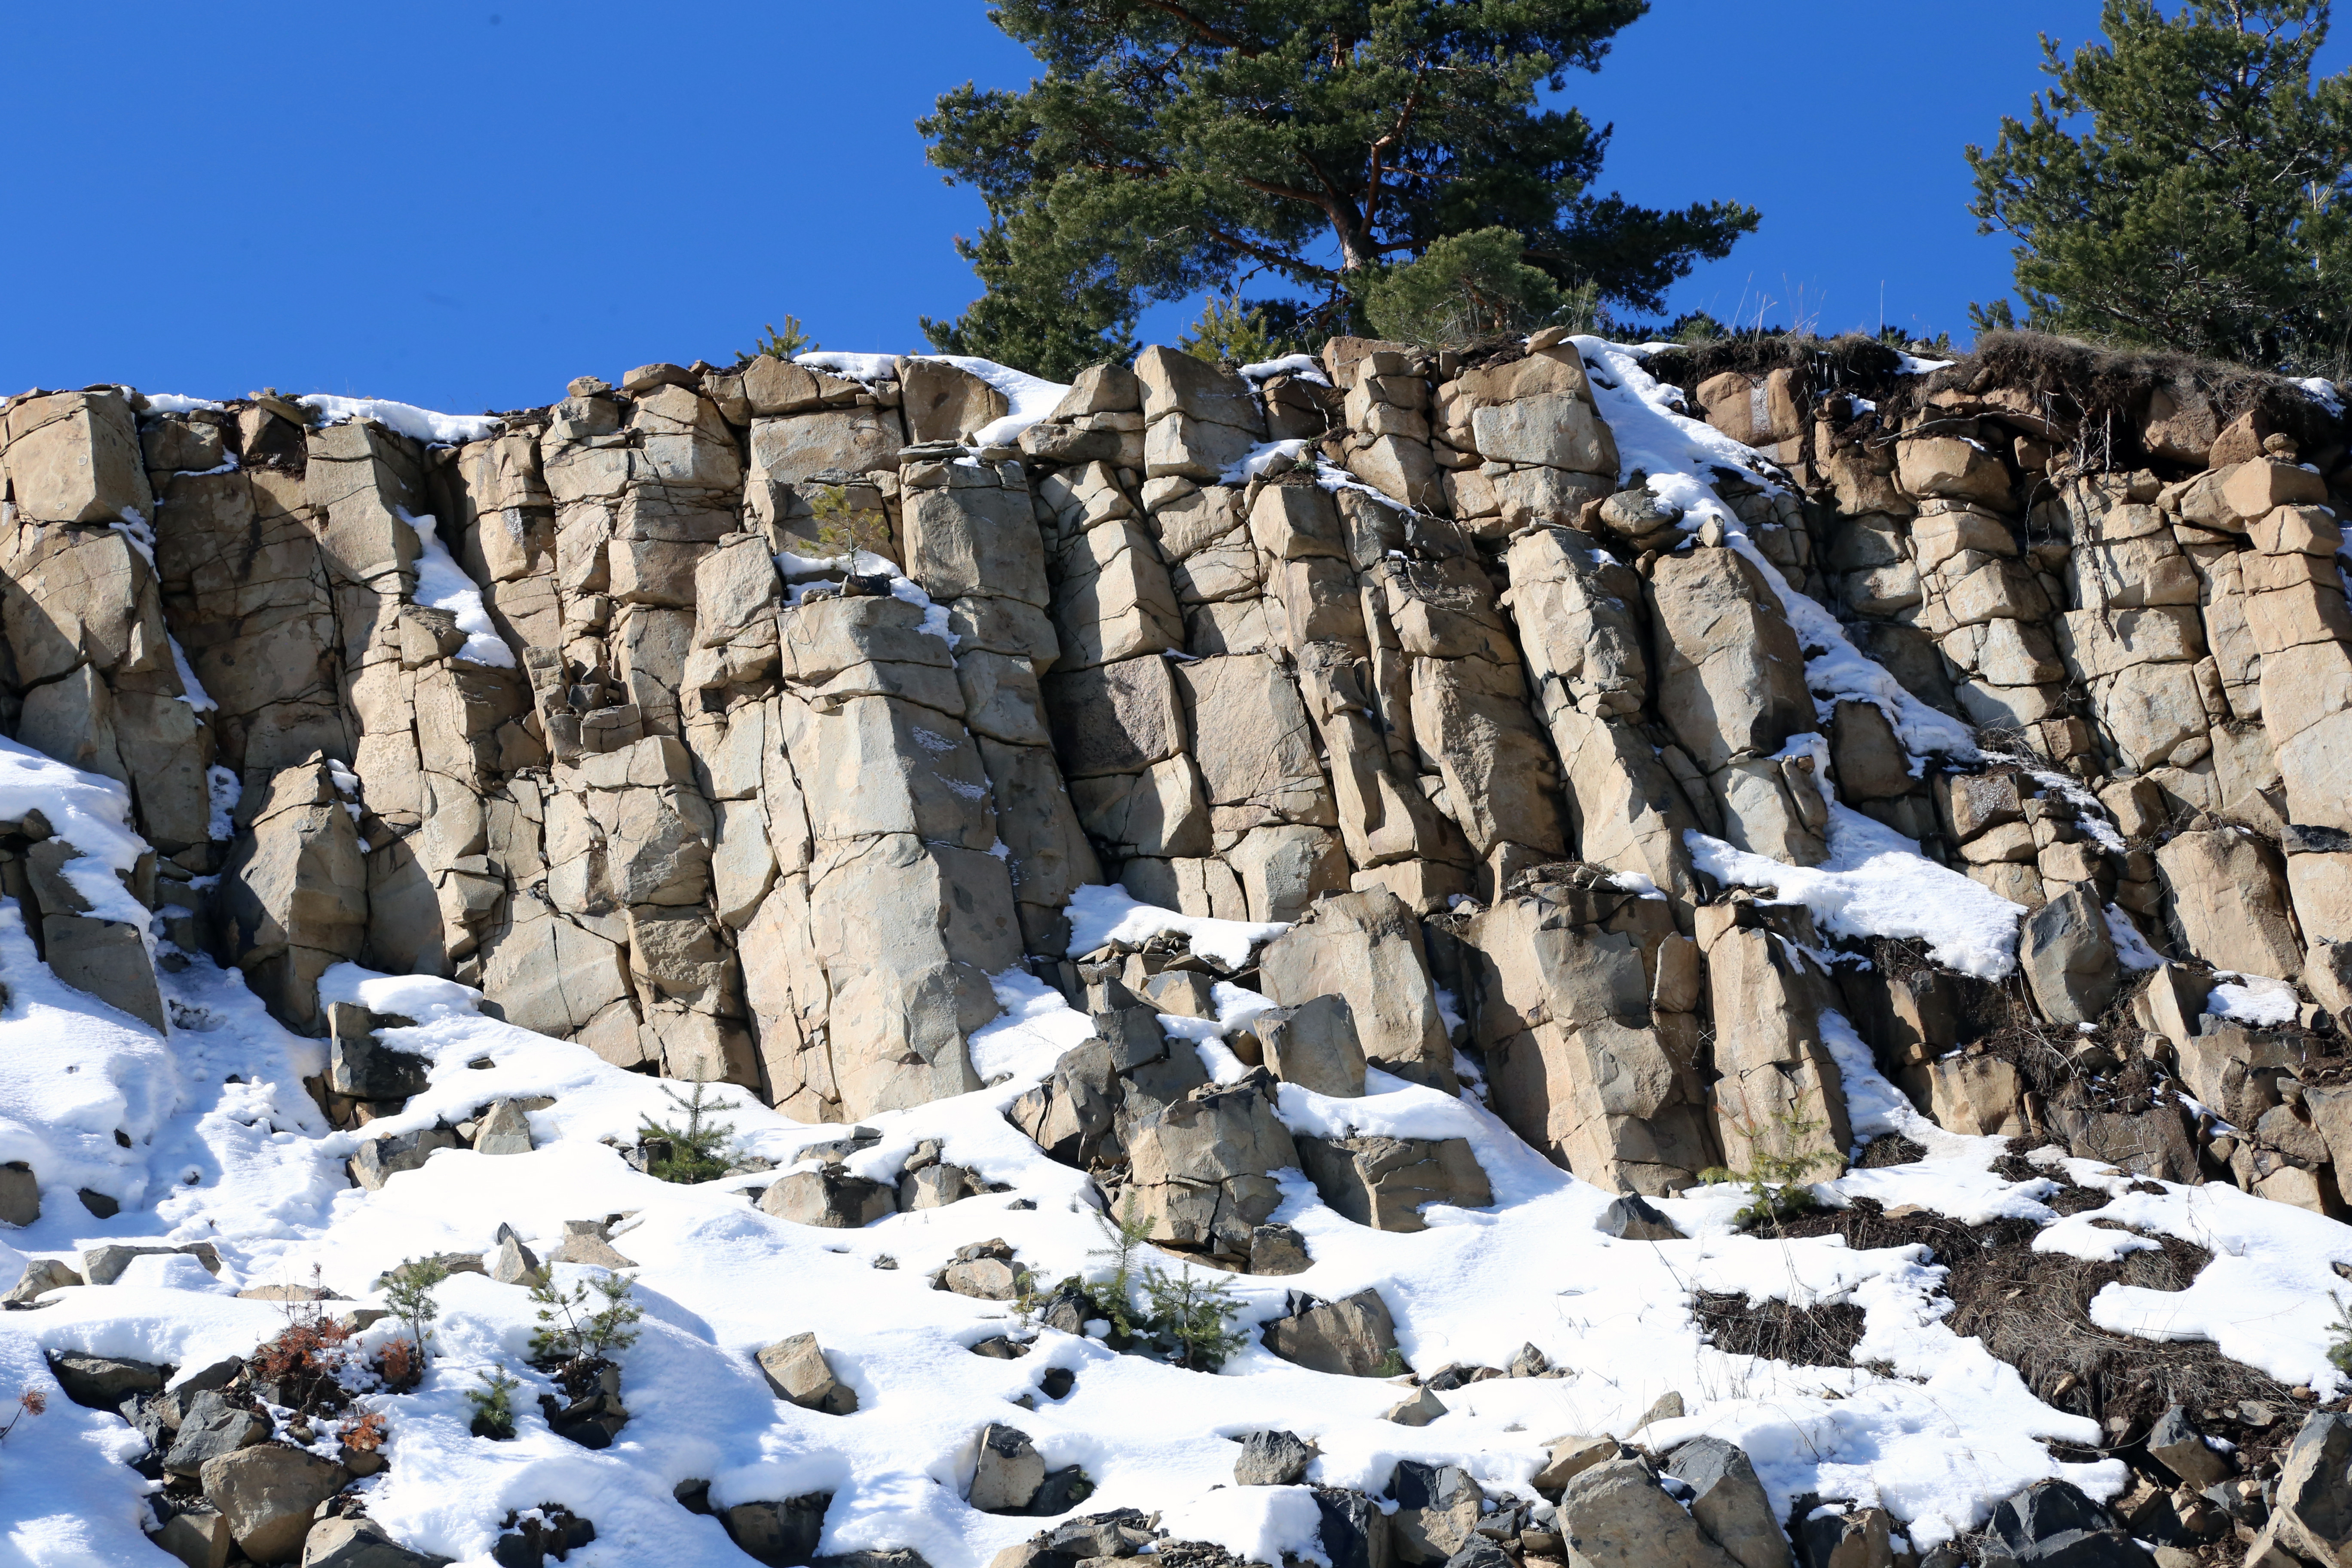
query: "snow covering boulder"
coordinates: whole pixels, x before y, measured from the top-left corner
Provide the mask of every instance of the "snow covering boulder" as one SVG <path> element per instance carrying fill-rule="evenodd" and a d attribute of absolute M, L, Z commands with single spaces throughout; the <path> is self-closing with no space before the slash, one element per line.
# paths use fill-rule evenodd
<path fill-rule="evenodd" d="M 1675 1447 L 1665 1468 L 1666 1473 L 1693 1489 L 1686 1505 L 1706 1534 L 1745 1568 L 1789 1568 L 1790 1545 L 1775 1518 L 1769 1499 L 1745 1450 L 1722 1438 L 1702 1437 Z"/>
<path fill-rule="evenodd" d="M 1465 1138 L 1434 1140 L 1370 1135 L 1332 1140 L 1300 1135 L 1295 1140 L 1300 1165 L 1330 1207 L 1357 1223 L 1384 1231 L 1411 1232 L 1426 1228 L 1419 1211 L 1433 1202 L 1468 1208 L 1483 1208 L 1493 1201 L 1490 1184 Z"/>
<path fill-rule="evenodd" d="M 1336 1302 L 1326 1302 L 1302 1292 L 1292 1292 L 1286 1315 L 1264 1323 L 1261 1341 L 1271 1353 L 1313 1371 L 1360 1377 L 1391 1375 L 1390 1369 L 1396 1345 L 1393 1320 L 1377 1290 L 1369 1288 Z"/>
<path fill-rule="evenodd" d="M 1591 1466 L 1565 1483 L 1559 1504 L 1558 1525 L 1573 1562 L 1597 1568 L 1734 1568 L 1738 1560 L 1706 1536 L 1697 1521 L 1666 1494 L 1647 1465 L 1638 1458 L 1620 1457 Z"/>
<path fill-rule="evenodd" d="M 299 1449 L 263 1444 L 209 1458 L 199 1472 L 204 1492 L 224 1516 L 238 1547 L 257 1564 L 292 1563 L 299 1557 L 316 1507 L 341 1489 L 351 1478 L 343 1467 Z"/>
<path fill-rule="evenodd" d="M 803 1408 L 834 1415 L 853 1415 L 859 1406 L 856 1391 L 837 1378 L 814 1333 L 794 1334 L 761 1349 L 755 1357 L 772 1391 L 779 1396 Z"/>

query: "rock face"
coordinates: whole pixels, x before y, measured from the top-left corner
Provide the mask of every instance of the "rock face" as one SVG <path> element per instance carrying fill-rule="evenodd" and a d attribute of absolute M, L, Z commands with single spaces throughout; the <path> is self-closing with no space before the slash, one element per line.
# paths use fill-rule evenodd
<path fill-rule="evenodd" d="M 2249 381 L 2234 411 L 2158 374 L 2090 462 L 2091 413 L 2039 400 L 1974 361 L 1854 397 L 1795 365 L 1726 372 L 1680 348 L 1651 353 L 1647 371 L 1786 480 L 1711 470 L 1712 502 L 1629 470 L 1575 340 L 1545 334 L 1467 359 L 1352 338 L 1255 380 L 1163 347 L 1092 372 L 1024 431 L 986 378 L 929 355 L 875 362 L 860 379 L 765 357 L 735 372 L 656 364 L 428 445 L 368 419 L 331 423 L 273 395 L 173 413 L 123 389 L 26 393 L 0 403 L 0 731 L 121 786 L 123 818 L 149 848 L 94 884 L 96 855 L 35 813 L 0 826 L 0 880 L 50 971 L 158 1032 L 176 1027 L 155 970 L 199 951 L 234 966 L 288 1026 L 331 1041 L 324 1103 L 346 1125 L 421 1091 L 426 1070 L 317 994 L 336 963 L 457 979 L 512 1023 L 580 1042 L 619 1067 L 732 1083 L 802 1120 L 843 1121 L 982 1089 L 970 1039 L 999 1016 L 998 980 L 1023 967 L 1097 1014 L 1097 1034 L 1013 1109 L 1024 1131 L 1137 1197 L 1162 1242 L 1247 1261 L 1294 1162 L 1350 1217 L 1400 1226 L 1430 1200 L 1476 1206 L 1482 1180 L 1439 1143 L 1292 1138 L 1269 1110 L 1280 1084 L 1346 1100 L 1389 1073 L 1451 1096 L 1469 1068 L 1520 1137 L 1621 1194 L 1675 1193 L 1709 1167 L 1853 1152 L 1837 1051 L 1847 1025 L 1923 1110 L 1958 1131 L 2062 1138 L 2074 1152 L 2336 1212 L 2340 1092 L 2325 1071 L 2352 987 L 2352 621 L 2336 563 L 2352 489 L 2345 422 L 2287 384 Z M 1699 872 L 1730 850 L 1813 868 L 1875 825 L 2018 907 L 2021 1024 L 2083 1033 L 2057 1089 L 2029 1091 L 1970 978 L 1880 952 Z M 1285 923 L 1247 964 L 1071 947 L 1073 892 L 1105 882 L 1184 916 Z M 836 1226 L 967 1197 L 973 1184 L 937 1160 L 883 1184 L 832 1169 L 785 1173 L 761 1197 L 768 1213 Z M 1281 1008 L 1246 1038 L 1269 1080 L 1220 1088 L 1155 1016 L 1215 1017 L 1230 981 Z M 2123 1006 L 2149 1036 L 2148 1075 L 2196 1093 L 2125 1106 L 2095 1089 Z M 447 1145 L 443 1129 L 364 1142 L 352 1171 L 371 1186 Z M 2210 1000 L 2232 974 L 2293 987 L 2259 1022 Z M 0 1221 L 38 1215 L 44 1172 L 0 1171 Z M 527 1152 L 523 1110 L 483 1115 L 476 1152 Z M 2142 987 L 2143 944 L 2172 967 Z"/>

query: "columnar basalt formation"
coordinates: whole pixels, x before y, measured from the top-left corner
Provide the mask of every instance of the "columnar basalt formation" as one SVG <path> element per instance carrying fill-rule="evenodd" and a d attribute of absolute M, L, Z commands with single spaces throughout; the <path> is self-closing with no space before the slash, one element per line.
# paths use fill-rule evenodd
<path fill-rule="evenodd" d="M 131 879 L 168 946 L 234 963 L 289 1026 L 325 1034 L 318 976 L 341 960 L 477 985 L 506 1017 L 633 1068 L 742 1084 L 798 1118 L 845 1121 L 982 1087 L 969 1041 L 999 1013 L 993 978 L 1023 966 L 1087 1003 L 1105 1037 L 1015 1113 L 1062 1157 L 1121 1165 L 1170 1238 L 1245 1259 L 1271 1206 L 1265 1097 L 1171 1070 L 1155 1013 L 1199 1011 L 1228 979 L 1287 1009 L 1341 996 L 1352 1043 L 1318 1021 L 1290 1049 L 1326 1087 L 1372 1068 L 1450 1091 L 1467 1078 L 1519 1134 L 1584 1177 L 1622 1191 L 1673 1192 L 1713 1165 L 1853 1152 L 1836 1044 L 1849 1024 L 1921 1107 L 1957 1131 L 2049 1132 L 2099 1152 L 2135 1118 L 2170 1118 L 2158 1163 L 2334 1210 L 2335 1089 L 2352 984 L 2352 653 L 2336 510 L 2352 491 L 2343 416 L 2296 384 L 2252 377 L 2094 402 L 2024 380 L 2018 353 L 1925 369 L 1878 348 L 1780 357 L 1769 343 L 1650 353 L 1662 391 L 1638 408 L 1598 344 L 1551 331 L 1467 354 L 1351 339 L 1247 372 L 1160 348 L 1087 372 L 1041 419 L 965 361 L 824 355 L 580 378 L 550 407 L 400 428 L 266 395 L 201 407 L 113 387 L 18 395 L 0 414 L 8 509 L 0 537 L 1 722 L 22 745 L 123 784 L 152 866 Z M 1693 858 L 1710 841 L 1784 867 L 1838 869 L 1841 811 L 1871 818 L 2016 905 L 2023 982 L 2010 993 L 1719 883 Z M 1246 964 L 1073 946 L 1072 895 L 1100 882 L 1179 915 L 1287 925 Z M 28 825 L 5 848 L 58 973 L 107 974 Z M 1333 1144 L 1308 1162 L 1377 1213 L 1379 1173 L 1442 1159 Z M 2282 983 L 2259 1017 L 2219 1016 L 2221 971 Z M 2019 1028 L 2077 1036 L 2038 1068 L 2011 1049 Z M 1922 750 L 1910 710 L 1976 738 Z M 1675 428 L 1691 458 L 1663 457 L 1633 416 Z"/>

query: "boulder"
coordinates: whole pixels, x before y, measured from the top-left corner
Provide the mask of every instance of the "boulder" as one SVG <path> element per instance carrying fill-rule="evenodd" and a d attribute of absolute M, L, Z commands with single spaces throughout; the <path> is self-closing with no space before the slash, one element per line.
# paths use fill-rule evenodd
<path fill-rule="evenodd" d="M 980 1435 L 975 1472 L 966 1500 L 977 1511 L 1013 1515 L 1026 1512 L 1045 1478 L 1045 1465 L 1028 1435 L 1018 1428 L 992 1422 Z"/>
<path fill-rule="evenodd" d="M 1424 1426 L 1445 1414 L 1448 1408 L 1433 1391 L 1424 1386 L 1409 1397 L 1393 1405 L 1381 1417 L 1394 1424 L 1414 1427 Z"/>
<path fill-rule="evenodd" d="M 1313 1493 L 1318 1511 L 1318 1542 L 1332 1568 L 1390 1568 L 1393 1561 L 1393 1531 L 1389 1514 L 1373 1500 L 1358 1491 L 1319 1487 Z"/>
<path fill-rule="evenodd" d="M 1790 1545 L 1775 1517 L 1768 1497 L 1744 1449 L 1721 1438 L 1701 1437 L 1675 1448 L 1665 1468 L 1666 1473 L 1693 1489 L 1688 1510 L 1704 1532 L 1744 1568 L 1790 1568 Z"/>
<path fill-rule="evenodd" d="M 1806 1568 L 1895 1568 L 1890 1539 L 1891 1519 L 1885 1510 L 1875 1507 L 1842 1510 L 1831 1505 L 1813 1508 L 1797 1526 L 1799 1554 Z M 1988 1555 L 1987 1563 L 1997 1560 Z"/>
<path fill-rule="evenodd" d="M 1646 1464 L 1637 1458 L 1610 1458 L 1585 1469 L 1566 1482 L 1558 1507 L 1557 1529 L 1567 1545 L 1572 1562 L 1593 1568 L 1733 1568 L 1737 1560 L 1705 1535 L 1696 1519 L 1664 1492 Z"/>
<path fill-rule="evenodd" d="M 1574 1478 L 1595 1466 L 1620 1457 L 1622 1447 L 1612 1437 L 1572 1435 L 1553 1440 L 1549 1446 L 1548 1460 L 1529 1483 L 1541 1494 L 1554 1496 Z"/>
<path fill-rule="evenodd" d="M 0 1165 L 0 1224 L 18 1227 L 29 1226 L 37 1221 L 41 1208 L 38 1181 L 27 1162 L 11 1161 Z"/>
<path fill-rule="evenodd" d="M 1682 1238 L 1682 1233 L 1666 1215 L 1637 1194 L 1629 1194 L 1612 1200 L 1597 1223 L 1597 1227 L 1605 1234 L 1621 1239 L 1635 1241 L 1658 1241 Z"/>
<path fill-rule="evenodd" d="M 218 1510 L 199 1500 L 188 1507 L 180 1507 L 164 1498 L 155 1500 L 160 1526 L 148 1535 L 154 1544 L 191 1568 L 226 1568 L 236 1547 L 227 1522 Z"/>
<path fill-rule="evenodd" d="M 1300 1165 L 1330 1207 L 1353 1221 L 1382 1231 L 1414 1232 L 1426 1228 L 1419 1211 L 1433 1202 L 1466 1208 L 1482 1208 L 1494 1202 L 1491 1187 L 1466 1139 L 1433 1140 L 1366 1134 L 1339 1141 L 1300 1135 L 1295 1140 Z"/>
<path fill-rule="evenodd" d="M 1990 1522 L 1981 1563 L 1991 1568 L 2047 1564 L 2053 1568 L 2146 1568 L 2148 1559 L 2105 1510 L 2066 1481 L 2047 1479 L 1997 1504 Z M 2341 1488 L 2343 1466 L 2336 1466 L 2336 1484 Z"/>
<path fill-rule="evenodd" d="M 1020 1295 L 1025 1272 L 1015 1264 L 1013 1249 L 1001 1238 L 961 1247 L 951 1256 L 950 1262 L 932 1278 L 933 1288 L 978 1300 L 1012 1300 Z"/>
<path fill-rule="evenodd" d="M 1439 1466 L 1409 1459 L 1399 1461 L 1388 1491 L 1397 1507 L 1390 1521 L 1396 1554 L 1402 1562 L 1414 1564 L 1443 1563 L 1474 1540 L 1486 1500 L 1476 1480 L 1459 1466 Z"/>
<path fill-rule="evenodd" d="M 1234 1087 L 1206 1087 L 1139 1118 L 1125 1135 L 1130 1167 L 1127 1194 L 1131 1194 L 1152 1241 L 1246 1256 L 1254 1228 L 1270 1218 L 1281 1197 L 1272 1172 L 1300 1163 L 1297 1146 L 1275 1113 L 1272 1083 L 1261 1072 Z"/>
<path fill-rule="evenodd" d="M 2341 1412 L 2317 1411 L 2306 1417 L 2284 1458 L 2272 1490 L 2272 1515 L 2246 1561 L 2270 1568 L 2279 1548 L 2305 1563 L 2342 1563 L 2352 1551 L 2352 1416 Z"/>
<path fill-rule="evenodd" d="M 822 1535 L 831 1494 L 815 1493 L 777 1501 L 753 1501 L 732 1506 L 719 1512 L 720 1522 L 731 1541 L 747 1555 L 771 1568 L 793 1568 L 811 1562 Z"/>
<path fill-rule="evenodd" d="M 2156 850 L 2156 858 L 2172 892 L 2174 913 L 2193 953 L 2216 967 L 2278 978 L 2299 976 L 2304 959 L 2277 852 L 2242 828 L 2220 827 L 2178 834 Z"/>
<path fill-rule="evenodd" d="M 476 1152 L 489 1155 L 508 1155 L 528 1153 L 533 1147 L 528 1115 L 519 1101 L 507 1098 L 495 1102 L 477 1124 L 472 1145 Z"/>
<path fill-rule="evenodd" d="M 1318 1451 L 1313 1446 L 1287 1430 L 1254 1430 L 1245 1436 L 1234 1470 L 1236 1486 L 1289 1486 L 1302 1483 Z"/>
<path fill-rule="evenodd" d="M 896 1211 L 895 1189 L 891 1184 L 853 1176 L 835 1165 L 816 1170 L 793 1172 L 765 1187 L 759 1203 L 761 1212 L 796 1223 L 828 1228 L 859 1228 Z"/>
<path fill-rule="evenodd" d="M 1331 896 L 1317 902 L 1291 930 L 1266 945 L 1259 954 L 1260 989 L 1279 1006 L 1295 1007 L 1326 996 L 1344 997 L 1363 1060 L 1450 1095 L 1454 1088 L 1452 1048 L 1440 1014 L 1420 922 L 1403 900 L 1384 887 Z"/>
<path fill-rule="evenodd" d="M 352 1174 L 360 1185 L 370 1190 L 379 1189 L 394 1173 L 421 1168 L 433 1152 L 461 1146 L 455 1131 L 438 1127 L 412 1132 L 362 1140 L 351 1162 Z"/>
<path fill-rule="evenodd" d="M 232 957 L 278 1018 L 300 1033 L 322 1032 L 325 1021 L 316 996 L 317 978 L 331 964 L 358 958 L 364 944 L 368 914 L 366 864 L 354 825 L 321 754 L 309 761 L 273 774 L 248 834 L 241 834 L 223 875 L 222 897 Z"/>
<path fill-rule="evenodd" d="M 49 1369 L 69 1399 L 79 1405 L 111 1412 L 132 1394 L 163 1388 L 163 1370 L 153 1364 L 135 1360 L 100 1356 L 79 1351 L 51 1351 L 47 1357 Z"/>
<path fill-rule="evenodd" d="M 2228 1457 L 2210 1447 L 2180 1405 L 2168 1406 L 2146 1438 L 2148 1454 L 2187 1484 L 2200 1489 L 2221 1483 L 2236 1472 Z"/>
<path fill-rule="evenodd" d="M 1299 1292 L 1290 1295 L 1286 1315 L 1263 1324 L 1262 1342 L 1272 1354 L 1314 1371 L 1364 1377 L 1389 1375 L 1396 1342 L 1392 1319 L 1377 1290 L 1369 1288 L 1337 1302 L 1325 1302 Z"/>
<path fill-rule="evenodd" d="M 291 1563 L 299 1557 L 316 1507 L 341 1489 L 351 1477 L 341 1466 L 299 1449 L 263 1444 L 214 1458 L 205 1463 L 199 1474 L 204 1492 L 226 1518 L 237 1546 L 257 1564 Z"/>
<path fill-rule="evenodd" d="M 206 1461 L 267 1441 L 274 1432 L 269 1418 L 215 1390 L 197 1393 L 186 1406 L 162 1465 L 169 1476 L 197 1477 Z"/>
<path fill-rule="evenodd" d="M 2020 946 L 2020 963 L 2040 1010 L 2049 1022 L 2067 1026 L 2095 1022 L 2105 1011 L 2119 989 L 2123 975 L 2104 907 L 2091 887 L 2080 884 L 2027 916 Z"/>
<path fill-rule="evenodd" d="M 303 1543 L 301 1568 L 440 1568 L 453 1560 L 415 1551 L 394 1542 L 382 1525 L 362 1516 L 344 1515 L 321 1521 L 312 1526 Z"/>
<path fill-rule="evenodd" d="M 16 510 L 35 523 L 118 523 L 129 513 L 144 520 L 155 515 L 134 415 L 121 392 L 110 388 L 96 391 L 63 392 L 17 400 L 0 417 L 0 467 L 5 468 Z"/>
<path fill-rule="evenodd" d="M 838 1380 L 814 1333 L 800 1333 L 760 1349 L 755 1358 L 775 1395 L 805 1409 L 838 1415 L 853 1415 L 858 1408 L 856 1391 Z"/>
<path fill-rule="evenodd" d="M 1365 1056 L 1360 1045 L 1349 1004 L 1345 997 L 1334 994 L 1261 1014 L 1253 1024 L 1264 1051 L 1265 1068 L 1277 1079 L 1318 1094 L 1339 1098 L 1358 1098 L 1365 1092 Z"/>

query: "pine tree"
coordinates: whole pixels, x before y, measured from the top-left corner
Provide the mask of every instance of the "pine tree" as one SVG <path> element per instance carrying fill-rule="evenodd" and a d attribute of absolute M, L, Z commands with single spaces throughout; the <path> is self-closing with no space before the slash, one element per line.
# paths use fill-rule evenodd
<path fill-rule="evenodd" d="M 991 17 L 1040 59 L 1045 70 L 1025 92 L 956 89 L 921 122 L 934 164 L 982 194 L 991 219 L 978 238 L 957 242 L 988 291 L 957 321 L 922 323 L 939 348 L 992 356 L 1053 376 L 1128 352 L 1140 306 L 1264 279 L 1286 295 L 1264 302 L 1285 335 L 1311 340 L 1357 320 L 1360 286 L 1449 236 L 1501 227 L 1521 238 L 1528 261 L 1553 279 L 1650 311 L 1697 258 L 1718 258 L 1759 220 L 1754 210 L 1720 201 L 1667 213 L 1590 193 L 1612 133 L 1571 108 L 1541 108 L 1539 93 L 1562 90 L 1568 69 L 1597 69 L 1612 36 L 1647 10 L 1640 0 L 1002 0 Z"/>
<path fill-rule="evenodd" d="M 2062 59 L 2058 41 L 2043 36 L 2044 71 L 2057 85 L 2033 99 L 2030 123 L 2005 117 L 1994 149 L 1969 148 L 1981 231 L 2014 235 L 2015 286 L 2026 307 L 2023 325 L 2120 343 L 2166 347 L 2303 373 L 2343 373 L 2352 319 L 2352 71 L 2313 82 L 2310 65 L 2326 36 L 2330 7 L 2321 0 L 2189 0 L 2169 17 L 2151 0 L 2105 0 L 2101 39 Z M 2019 321 L 2005 300 L 1972 311 L 1979 329 Z"/>

